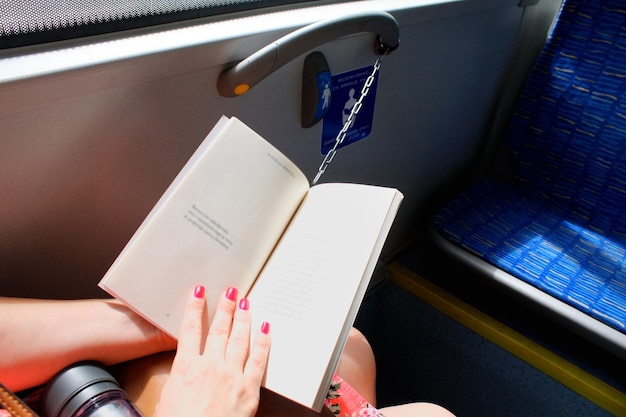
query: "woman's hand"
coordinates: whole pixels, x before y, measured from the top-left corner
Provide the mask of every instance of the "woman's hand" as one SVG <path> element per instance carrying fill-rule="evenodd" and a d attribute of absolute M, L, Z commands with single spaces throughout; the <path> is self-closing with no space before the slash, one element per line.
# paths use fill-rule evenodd
<path fill-rule="evenodd" d="M 188 303 L 181 328 L 176 356 L 173 363 L 171 373 L 163 389 L 155 417 L 183 416 L 188 417 L 253 417 L 258 407 L 260 395 L 260 387 L 266 368 L 270 345 L 269 324 L 265 322 L 256 332 L 254 343 L 250 346 L 250 324 L 251 320 L 248 299 L 241 299 L 237 304 L 237 290 L 233 288 L 228 289 L 219 303 L 207 336 L 203 336 L 203 318 L 205 306 L 204 287 L 198 285 Z"/>

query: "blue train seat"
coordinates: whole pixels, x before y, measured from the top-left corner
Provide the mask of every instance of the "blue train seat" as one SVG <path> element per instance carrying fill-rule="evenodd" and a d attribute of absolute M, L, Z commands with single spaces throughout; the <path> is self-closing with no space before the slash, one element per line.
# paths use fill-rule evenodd
<path fill-rule="evenodd" d="M 537 302 L 620 356 L 626 357 L 626 3 L 620 0 L 565 0 L 545 45 L 533 67 L 517 101 L 504 138 L 511 160 L 514 174 L 507 180 L 483 177 L 437 212 L 434 218 L 434 228 L 445 243 L 455 245 L 452 251 L 507 285 Z M 477 256 L 481 261 L 467 259 Z"/>

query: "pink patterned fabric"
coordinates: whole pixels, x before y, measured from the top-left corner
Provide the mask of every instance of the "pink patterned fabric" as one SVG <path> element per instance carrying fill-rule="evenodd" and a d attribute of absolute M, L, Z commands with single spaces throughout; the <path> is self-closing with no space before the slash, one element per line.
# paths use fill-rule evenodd
<path fill-rule="evenodd" d="M 325 401 L 325 406 L 335 415 L 341 417 L 385 417 L 377 409 L 368 402 L 346 382 L 337 375 L 335 375 Z"/>

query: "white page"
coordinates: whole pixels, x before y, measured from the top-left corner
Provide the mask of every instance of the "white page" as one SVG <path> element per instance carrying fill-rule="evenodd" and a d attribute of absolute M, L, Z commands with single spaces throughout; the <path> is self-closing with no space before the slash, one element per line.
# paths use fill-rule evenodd
<path fill-rule="evenodd" d="M 302 173 L 285 157 L 270 144 L 238 120 L 233 118 L 221 120 L 161 199 L 100 283 L 103 288 L 130 306 L 146 318 L 172 335 L 177 337 L 186 299 L 196 284 L 205 284 L 207 292 L 208 311 L 212 315 L 215 309 L 215 300 L 227 286 L 235 286 L 245 291 L 253 282 L 308 188 L 308 182 Z"/>
<path fill-rule="evenodd" d="M 394 189 L 350 184 L 322 184 L 312 188 L 301 207 L 249 295 L 254 324 L 257 328 L 263 320 L 271 323 L 272 344 L 265 386 L 306 406 L 322 407 L 316 402 L 321 380 L 329 383 L 345 339 L 339 340 L 350 328 L 403 195 Z M 321 389 L 328 390 L 328 384 Z M 348 323 L 343 322 L 348 316 Z"/>

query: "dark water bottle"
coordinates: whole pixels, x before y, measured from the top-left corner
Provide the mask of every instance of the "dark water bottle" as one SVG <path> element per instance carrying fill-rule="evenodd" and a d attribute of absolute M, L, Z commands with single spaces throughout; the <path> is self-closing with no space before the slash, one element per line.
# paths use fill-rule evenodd
<path fill-rule="evenodd" d="M 40 402 L 42 414 L 46 417 L 145 417 L 129 399 L 125 392 L 119 385 L 115 378 L 99 365 L 91 362 L 83 362 L 71 366 L 58 373 L 45 387 Z"/>

